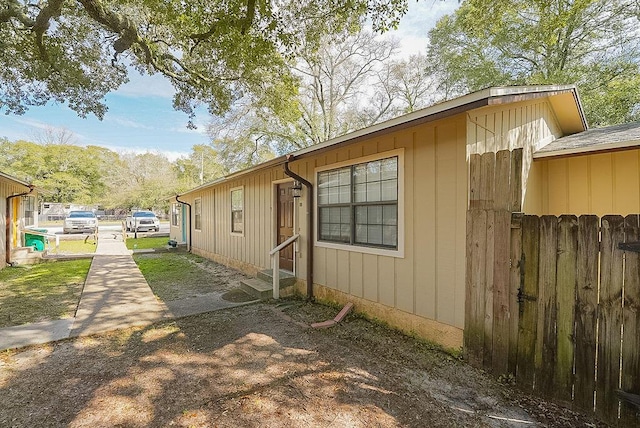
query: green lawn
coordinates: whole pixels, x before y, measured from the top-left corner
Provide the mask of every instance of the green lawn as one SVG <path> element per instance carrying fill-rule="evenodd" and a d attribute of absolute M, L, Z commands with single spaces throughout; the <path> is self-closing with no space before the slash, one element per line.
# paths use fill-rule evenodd
<path fill-rule="evenodd" d="M 169 238 L 165 236 L 166 237 L 143 237 L 135 239 L 133 238 L 127 238 L 126 243 L 128 249 L 147 249 L 166 248 Z"/>
<path fill-rule="evenodd" d="M 8 267 L 0 270 L 0 327 L 6 327 L 41 321 L 73 317 L 76 309 L 91 262 L 88 258 L 81 260 L 50 262 L 30 266 Z"/>
<path fill-rule="evenodd" d="M 94 253 L 96 249 L 96 242 L 92 239 L 88 239 L 87 241 L 83 240 L 60 240 L 59 244 L 58 253 L 73 254 Z"/>

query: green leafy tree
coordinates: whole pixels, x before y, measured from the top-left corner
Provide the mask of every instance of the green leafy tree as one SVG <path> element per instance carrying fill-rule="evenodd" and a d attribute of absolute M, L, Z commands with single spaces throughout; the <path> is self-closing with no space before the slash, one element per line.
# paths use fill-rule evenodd
<path fill-rule="evenodd" d="M 429 34 L 430 44 L 428 51 L 430 63 L 435 65 L 433 72 L 441 80 L 440 90 L 445 98 L 494 85 L 525 84 L 578 84 L 589 122 L 593 125 L 613 124 L 639 119 L 640 88 L 638 84 L 640 57 L 640 38 L 634 0 L 466 0 L 454 14 L 441 19 Z M 614 108 L 601 108 L 609 103 Z"/>
<path fill-rule="evenodd" d="M 14 143 L 4 140 L 0 145 L 0 170 L 32 183 L 43 190 L 47 200 L 54 202 L 72 202 L 88 204 L 95 203 L 104 195 L 106 187 L 102 179 L 101 165 L 93 154 L 101 148 L 90 146 L 86 148 L 67 144 L 40 144 L 23 141 L 18 141 Z"/>
<path fill-rule="evenodd" d="M 159 73 L 167 77 L 175 88 L 174 107 L 191 115 L 199 104 L 205 104 L 211 113 L 220 114 L 226 111 L 234 100 L 246 94 L 252 94 L 262 102 L 275 108 L 286 103 L 296 89 L 287 64 L 304 42 L 316 40 L 324 34 L 359 25 L 367 16 L 378 31 L 394 27 L 407 8 L 407 0 L 287 0 L 276 2 L 261 0 L 223 0 L 201 1 L 151 0 L 3 0 L 0 10 L 0 110 L 20 114 L 33 105 L 42 105 L 50 101 L 65 102 L 82 117 L 92 113 L 101 119 L 106 111 L 104 95 L 127 81 L 127 74 L 131 67 L 143 74 Z"/>
<path fill-rule="evenodd" d="M 127 210 L 134 208 L 145 209 L 162 209 L 166 211 L 169 197 L 174 194 L 179 185 L 174 167 L 164 154 L 148 152 L 140 154 L 130 153 L 119 154 L 119 161 L 110 166 L 109 181 L 110 192 L 104 200 L 104 206 L 111 208 L 121 208 Z"/>
<path fill-rule="evenodd" d="M 228 170 L 218 162 L 218 153 L 212 146 L 206 145 L 194 145 L 188 157 L 181 157 L 175 161 L 174 166 L 179 182 L 179 186 L 177 190 L 184 191 L 223 176 Z"/>
<path fill-rule="evenodd" d="M 298 58 L 294 72 L 299 77 L 300 87 L 294 104 L 286 111 L 270 109 L 247 98 L 235 103 L 231 112 L 222 118 L 213 118 L 208 131 L 224 165 L 235 170 L 266 160 L 276 155 L 319 143 L 426 105 L 431 100 L 429 89 L 433 86 L 431 78 L 425 77 L 425 55 L 417 55 L 407 60 L 394 60 L 398 48 L 396 40 L 378 38 L 373 32 L 364 30 L 353 32 L 346 30 L 338 34 L 321 37 L 319 44 L 311 43 L 305 45 Z"/>

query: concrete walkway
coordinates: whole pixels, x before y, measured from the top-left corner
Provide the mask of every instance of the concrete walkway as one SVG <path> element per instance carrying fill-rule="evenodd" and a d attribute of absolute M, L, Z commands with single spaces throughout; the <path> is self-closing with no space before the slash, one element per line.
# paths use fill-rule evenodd
<path fill-rule="evenodd" d="M 0 350 L 15 348 L 73 337 L 105 332 L 128 327 L 146 325 L 171 317 L 165 305 L 156 299 L 119 234 L 105 234 L 100 236 L 95 254 L 85 284 L 75 318 L 36 323 L 0 329 Z"/>

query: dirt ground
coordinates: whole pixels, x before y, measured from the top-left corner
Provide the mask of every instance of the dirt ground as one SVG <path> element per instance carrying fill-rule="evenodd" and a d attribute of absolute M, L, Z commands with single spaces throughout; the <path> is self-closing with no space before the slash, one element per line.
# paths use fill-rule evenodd
<path fill-rule="evenodd" d="M 310 329 L 308 324 L 333 318 L 337 309 L 290 300 L 277 303 L 259 303 L 182 318 L 149 326 L 0 353 L 0 427 L 400 427 L 525 427 L 534 426 L 567 427 L 604 426 L 559 406 L 524 395 L 509 385 L 501 384 L 455 357 L 382 326 L 350 314 L 341 325 L 325 330 Z"/>

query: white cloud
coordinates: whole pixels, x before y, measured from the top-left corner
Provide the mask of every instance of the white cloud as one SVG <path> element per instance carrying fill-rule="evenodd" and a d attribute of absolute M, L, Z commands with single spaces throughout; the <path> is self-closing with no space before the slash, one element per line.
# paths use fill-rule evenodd
<path fill-rule="evenodd" d="M 395 37 L 399 39 L 401 43 L 401 56 L 406 57 L 420 52 L 424 53 L 428 43 L 428 31 L 433 28 L 439 19 L 445 15 L 453 13 L 460 5 L 457 0 L 429 0 L 421 1 L 409 0 L 409 6 L 408 13 L 402 18 L 398 29 L 385 34 L 385 37 Z"/>
<path fill-rule="evenodd" d="M 151 75 L 140 75 L 134 68 L 128 68 L 130 81 L 122 86 L 116 91 L 114 93 L 119 95 L 136 98 L 145 97 L 157 97 L 171 99 L 175 93 L 174 89 L 168 79 L 159 74 Z"/>
<path fill-rule="evenodd" d="M 130 128 L 142 129 L 149 130 L 155 130 L 156 128 L 139 122 L 118 116 L 114 116 L 106 115 L 104 121 L 106 123 L 113 123 L 122 126 Z"/>
<path fill-rule="evenodd" d="M 174 161 L 181 157 L 188 157 L 190 152 L 183 152 L 167 150 L 151 149 L 147 147 L 138 147 L 110 145 L 105 144 L 100 146 L 120 154 L 137 154 L 135 155 L 150 153 L 159 154 L 163 155 L 169 159 L 169 161 Z"/>
<path fill-rule="evenodd" d="M 168 129 L 169 131 L 174 132 L 190 134 L 195 135 L 199 135 L 206 136 L 206 124 L 202 123 L 195 123 L 196 129 L 190 129 L 185 126 L 179 127 L 175 127 Z"/>
<path fill-rule="evenodd" d="M 24 126 L 19 129 L 15 128 L 11 128 L 10 135 L 4 135 L 11 140 L 16 140 L 37 141 L 45 132 L 58 133 L 63 133 L 67 136 L 71 135 L 72 137 L 69 141 L 70 144 L 74 144 L 74 141 L 80 141 L 86 138 L 85 136 L 66 127 L 56 125 L 36 119 L 20 116 L 6 116 L 6 119 Z"/>
<path fill-rule="evenodd" d="M 53 125 L 34 119 L 27 118 L 18 116 L 7 116 L 10 120 L 32 128 L 41 129 L 56 128 Z"/>

